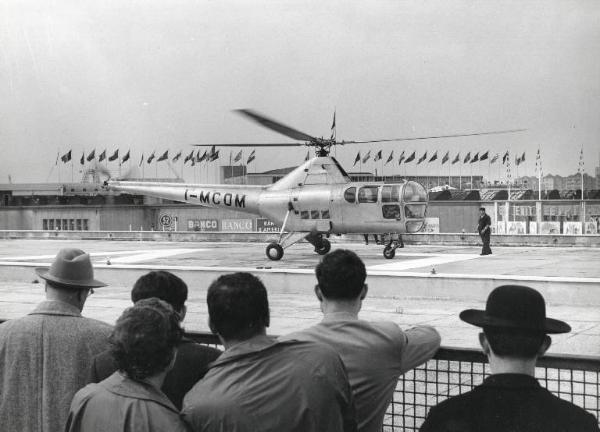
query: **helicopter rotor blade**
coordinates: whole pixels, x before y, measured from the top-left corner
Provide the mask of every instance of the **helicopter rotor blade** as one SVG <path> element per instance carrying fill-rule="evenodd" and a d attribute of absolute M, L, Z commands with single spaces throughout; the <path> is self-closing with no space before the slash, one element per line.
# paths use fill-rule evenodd
<path fill-rule="evenodd" d="M 237 143 L 215 144 L 191 144 L 192 146 L 203 147 L 213 147 L 211 146 L 220 147 L 290 147 L 305 146 L 308 144 L 305 142 L 298 142 L 296 143 Z"/>
<path fill-rule="evenodd" d="M 491 135 L 513 133 L 522 132 L 528 129 L 514 129 L 512 130 L 493 131 L 483 132 L 468 133 L 454 134 L 433 136 L 421 137 L 409 137 L 389 139 L 384 139 L 361 141 L 339 141 L 335 143 L 340 145 L 351 144 L 375 143 L 380 142 L 407 141 L 425 140 L 434 139 L 465 137 L 474 136 Z"/>
<path fill-rule="evenodd" d="M 295 140 L 308 141 L 315 141 L 316 138 L 276 121 L 254 111 L 249 109 L 237 109 L 239 110 L 233 110 L 239 114 L 243 115 L 265 127 Z"/>

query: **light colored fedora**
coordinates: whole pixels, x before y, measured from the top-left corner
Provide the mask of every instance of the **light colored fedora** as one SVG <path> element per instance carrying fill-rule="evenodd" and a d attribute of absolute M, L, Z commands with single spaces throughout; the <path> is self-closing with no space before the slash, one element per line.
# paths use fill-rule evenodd
<path fill-rule="evenodd" d="M 71 288 L 81 288 L 81 289 L 102 287 L 108 285 L 100 281 L 94 279 L 92 263 L 91 264 L 90 255 L 79 249 L 69 248 L 64 248 L 59 251 L 49 269 L 47 268 L 36 268 L 36 272 L 41 278 L 59 285 Z"/>

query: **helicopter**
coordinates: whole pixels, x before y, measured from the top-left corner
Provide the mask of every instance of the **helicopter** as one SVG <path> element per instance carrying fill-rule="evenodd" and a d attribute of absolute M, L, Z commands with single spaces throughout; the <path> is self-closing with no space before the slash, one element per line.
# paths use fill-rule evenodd
<path fill-rule="evenodd" d="M 431 139 L 516 132 L 517 130 L 448 135 L 429 137 L 383 139 L 363 141 L 337 141 L 334 132 L 330 138 L 318 138 L 297 130 L 250 109 L 235 110 L 247 118 L 267 128 L 298 141 L 291 143 L 217 144 L 217 146 L 246 147 L 282 147 L 301 146 L 314 147 L 316 155 L 271 185 L 191 184 L 117 180 L 107 180 L 104 184 L 107 189 L 126 193 L 147 195 L 159 198 L 211 207 L 245 212 L 269 219 L 281 227 L 278 238 L 267 245 L 265 251 L 267 258 L 276 262 L 282 258 L 286 249 L 302 240 L 308 241 L 319 255 L 326 255 L 332 247 L 328 236 L 356 233 L 378 234 L 386 238 L 383 256 L 387 259 L 394 258 L 396 249 L 403 246 L 400 236 L 405 233 L 417 233 L 424 226 L 428 202 L 427 190 L 418 182 L 405 180 L 391 183 L 368 181 L 354 182 L 335 158 L 329 154 L 332 146 L 341 145 Z M 201 147 L 214 147 L 214 144 L 192 144 Z"/>

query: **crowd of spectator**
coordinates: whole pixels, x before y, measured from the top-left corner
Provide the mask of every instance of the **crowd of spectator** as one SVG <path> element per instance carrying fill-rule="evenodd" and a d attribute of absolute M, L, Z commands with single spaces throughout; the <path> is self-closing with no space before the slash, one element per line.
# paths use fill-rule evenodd
<path fill-rule="evenodd" d="M 186 316 L 187 285 L 182 279 L 166 271 L 153 271 L 138 278 L 131 291 L 132 306 L 126 309 L 113 326 L 80 315 L 90 294 L 106 285 L 95 279 L 89 255 L 78 249 L 61 249 L 49 269 L 35 270 L 45 281 L 45 299 L 29 315 L 0 324 L 0 431 L 44 432 L 145 431 L 380 431 L 399 376 L 431 359 L 440 346 L 440 334 L 430 325 L 403 330 L 393 322 L 368 322 L 358 317 L 368 290 L 365 265 L 352 250 L 336 250 L 325 256 L 316 267 L 315 294 L 323 314 L 323 321 L 311 327 L 278 337 L 269 336 L 270 312 L 266 287 L 257 276 L 244 272 L 221 275 L 209 285 L 207 296 L 209 326 L 224 348 L 224 352 L 186 340 L 181 324 Z M 558 398 L 540 386 L 534 376 L 536 360 L 551 346 L 549 334 L 570 332 L 570 327 L 564 322 L 546 317 L 545 302 L 540 293 L 528 287 L 507 285 L 496 288 L 489 294 L 485 310 L 468 309 L 460 313 L 461 320 L 483 329 L 478 338 L 490 363 L 491 375 L 471 392 L 450 398 L 430 410 L 421 431 L 599 431 L 596 417 L 581 408 Z"/>

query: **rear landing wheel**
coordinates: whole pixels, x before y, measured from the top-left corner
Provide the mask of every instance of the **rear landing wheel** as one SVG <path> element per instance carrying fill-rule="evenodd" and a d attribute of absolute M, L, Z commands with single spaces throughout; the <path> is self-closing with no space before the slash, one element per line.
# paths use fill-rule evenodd
<path fill-rule="evenodd" d="M 320 255 L 324 255 L 328 253 L 331 249 L 331 243 L 326 239 L 322 239 L 321 242 L 318 247 L 315 248 L 316 252 Z"/>
<path fill-rule="evenodd" d="M 276 261 L 280 260 L 283 256 L 284 252 L 282 246 L 277 243 L 270 243 L 266 248 L 266 253 L 267 257 L 271 260 Z"/>
<path fill-rule="evenodd" d="M 383 251 L 383 254 L 386 259 L 393 259 L 395 256 L 395 247 L 389 245 L 385 247 Z"/>

